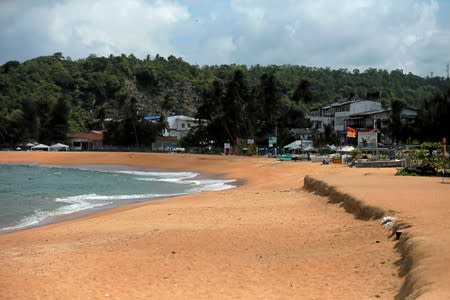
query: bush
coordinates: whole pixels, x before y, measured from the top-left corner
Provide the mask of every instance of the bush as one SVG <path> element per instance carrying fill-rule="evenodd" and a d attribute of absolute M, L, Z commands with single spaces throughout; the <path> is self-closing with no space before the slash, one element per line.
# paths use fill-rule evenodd
<path fill-rule="evenodd" d="M 410 154 L 410 158 L 414 163 L 415 167 L 409 168 L 405 168 L 397 173 L 397 175 L 404 175 L 435 176 L 443 176 L 443 171 L 446 170 L 445 176 L 447 177 L 450 176 L 449 172 L 450 166 L 450 157 L 443 157 L 439 150 L 441 145 L 438 143 L 423 143 L 420 150 L 417 150 Z"/>

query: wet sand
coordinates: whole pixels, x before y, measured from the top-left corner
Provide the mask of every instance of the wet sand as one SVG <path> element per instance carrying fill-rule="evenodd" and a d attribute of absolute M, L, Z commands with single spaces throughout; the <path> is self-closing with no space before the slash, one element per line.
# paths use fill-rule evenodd
<path fill-rule="evenodd" d="M 325 165 L 309 162 L 282 162 L 268 158 L 174 154 L 118 153 L 75 153 L 0 152 L 0 163 L 34 163 L 59 165 L 110 164 L 176 170 L 188 170 L 239 180 L 244 184 L 230 190 L 205 192 L 121 207 L 63 222 L 0 235 L 0 299 L 283 299 L 393 299 L 397 294 L 414 296 L 421 293 L 425 300 L 449 295 L 448 273 L 449 255 L 448 224 L 450 185 L 436 184 L 440 179 L 393 177 L 393 169 L 351 169 L 337 165 Z M 315 180 L 328 183 L 388 213 L 396 215 L 412 227 L 405 229 L 399 244 L 381 225 L 379 220 L 370 221 L 360 220 L 337 205 L 330 204 L 328 199 L 303 189 L 303 178 L 308 174 Z M 395 246 L 413 247 L 406 252 L 408 260 L 402 260 Z"/>

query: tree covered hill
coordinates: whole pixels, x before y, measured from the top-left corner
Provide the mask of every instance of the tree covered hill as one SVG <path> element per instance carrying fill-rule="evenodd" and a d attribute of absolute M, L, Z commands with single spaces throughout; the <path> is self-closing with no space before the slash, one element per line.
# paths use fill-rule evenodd
<path fill-rule="evenodd" d="M 449 80 L 440 77 L 423 78 L 413 74 L 405 74 L 400 70 L 393 71 L 370 69 L 364 71 L 287 65 L 251 66 L 239 65 L 199 66 L 193 65 L 173 56 L 165 58 L 158 55 L 141 59 L 131 55 L 100 57 L 93 55 L 83 59 L 73 60 L 59 52 L 51 56 L 38 57 L 25 62 L 9 61 L 0 67 L 0 145 L 11 145 L 30 140 L 37 140 L 43 142 L 62 141 L 67 131 L 99 130 L 105 128 L 105 120 L 129 120 L 128 125 L 118 124 L 115 129 L 121 126 L 132 126 L 135 134 L 139 116 L 154 115 L 166 116 L 171 113 L 193 115 L 211 113 L 211 109 L 205 111 L 206 104 L 214 105 L 214 90 L 219 83 L 236 82 L 245 82 L 245 87 L 254 99 L 253 105 L 269 108 L 262 103 L 271 89 L 264 89 L 264 84 L 276 85 L 276 97 L 290 107 L 307 114 L 310 109 L 328 104 L 339 99 L 364 98 L 368 93 L 379 92 L 383 102 L 387 107 L 392 100 L 400 100 L 413 107 L 420 107 L 422 101 L 432 98 L 436 93 L 443 93 L 449 85 Z M 302 122 L 291 122 L 285 126 L 301 125 Z M 128 141 L 139 143 L 138 138 Z M 158 131 L 165 125 L 159 123 Z M 236 80 L 236 70 L 240 75 Z"/>

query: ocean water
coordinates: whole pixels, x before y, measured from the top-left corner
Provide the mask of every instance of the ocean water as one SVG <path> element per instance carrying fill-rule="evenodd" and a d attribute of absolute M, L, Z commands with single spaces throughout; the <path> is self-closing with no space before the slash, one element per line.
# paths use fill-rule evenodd
<path fill-rule="evenodd" d="M 62 167 L 31 165 L 0 165 L 0 233 L 38 225 L 49 222 L 56 217 L 60 218 L 74 213 L 97 209 L 101 209 L 158 198 L 198 192 L 208 190 L 221 190 L 233 187 L 234 180 L 207 179 L 199 177 L 199 174 L 191 172 L 173 172 L 153 170 L 137 170 L 122 166 L 96 166 Z"/>

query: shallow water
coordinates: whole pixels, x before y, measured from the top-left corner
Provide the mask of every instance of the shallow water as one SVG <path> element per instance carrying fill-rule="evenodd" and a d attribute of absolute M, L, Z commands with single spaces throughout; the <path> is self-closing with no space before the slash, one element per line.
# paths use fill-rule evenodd
<path fill-rule="evenodd" d="M 31 165 L 0 165 L 0 231 L 9 231 L 38 225 L 53 217 L 58 217 L 92 209 L 107 208 L 151 199 L 197 192 L 207 190 L 219 190 L 233 187 L 234 180 L 205 179 L 192 172 L 172 172 L 156 170 L 137 170 L 122 166 L 96 166 L 62 167 Z"/>

